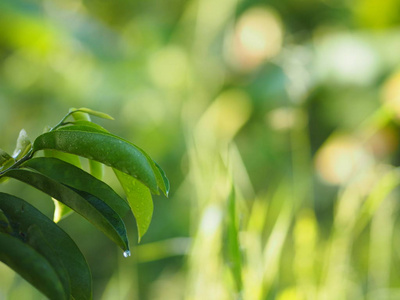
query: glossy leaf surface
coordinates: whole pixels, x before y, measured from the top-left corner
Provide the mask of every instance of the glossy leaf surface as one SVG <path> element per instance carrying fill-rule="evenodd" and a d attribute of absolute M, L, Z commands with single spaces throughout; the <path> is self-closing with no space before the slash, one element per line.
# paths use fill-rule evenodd
<path fill-rule="evenodd" d="M 146 156 L 136 147 L 125 141 L 109 134 L 97 132 L 91 132 L 76 130 L 58 130 L 46 133 L 38 137 L 34 143 L 34 151 L 48 149 L 52 149 L 74 154 L 98 161 L 130 175 L 141 181 L 150 188 L 152 192 L 157 193 L 157 181 L 151 165 L 148 161 Z"/>
<path fill-rule="evenodd" d="M 138 150 L 146 157 L 147 161 L 151 167 L 158 186 L 163 192 L 167 197 L 169 192 L 169 182 L 164 172 L 158 164 L 154 162 L 148 154 L 142 149 L 126 140 L 125 140 L 110 133 L 100 126 L 96 124 L 90 122 L 84 121 L 80 121 L 78 122 L 74 122 L 74 125 L 72 125 L 58 129 L 58 130 L 63 131 L 76 131 L 95 132 L 109 135 L 109 136 L 117 139 L 129 144 L 134 147 Z M 158 188 L 156 193 L 153 189 L 152 191 L 153 193 L 158 194 Z"/>
<path fill-rule="evenodd" d="M 62 184 L 40 173 L 22 169 L 11 170 L 6 173 L 6 176 L 22 181 L 40 190 L 63 203 L 81 215 L 103 232 L 112 240 L 124 250 L 128 250 L 129 249 L 125 226 L 119 215 L 104 202 L 98 198 L 86 192 L 75 189 Z"/>
<path fill-rule="evenodd" d="M 38 158 L 34 158 L 26 162 L 21 166 L 33 169 L 63 184 L 81 191 L 83 191 L 93 195 L 103 201 L 115 211 L 118 215 L 123 216 L 130 210 L 128 203 L 117 194 L 112 188 L 102 181 L 99 180 L 81 169 L 63 161 L 55 158 L 46 158 L 40 157 Z"/>
<path fill-rule="evenodd" d="M 0 232 L 0 260 L 7 265 L 44 294 L 50 299 L 59 300 L 68 299 L 68 297 L 64 290 L 61 282 L 56 272 L 47 259 L 41 255 L 34 249 L 17 238 Z"/>
<path fill-rule="evenodd" d="M 56 254 L 50 253 L 45 254 L 47 258 L 52 257 L 51 261 L 59 260 L 66 271 L 68 275 L 71 289 L 71 295 L 76 299 L 89 300 L 92 298 L 91 275 L 85 259 L 73 240 L 60 228 L 44 215 L 30 204 L 19 198 L 4 193 L 0 193 L 0 208 L 11 223 L 16 236 L 24 237 L 25 241 L 29 241 L 34 245 L 36 243 L 43 244 L 42 240 L 45 239 L 46 243 L 52 247 L 52 251 Z M 32 261 L 27 260 L 27 269 L 24 271 L 24 265 L 20 265 L 21 272 L 27 272 L 30 276 L 34 269 L 30 263 L 40 262 L 42 255 L 37 256 L 37 252 L 33 257 Z M 15 249 L 22 243 L 17 241 Z M 36 234 L 39 229 L 42 234 Z M 22 253 L 21 255 L 26 258 L 26 254 Z M 4 247 L 0 247 L 1 251 Z"/>

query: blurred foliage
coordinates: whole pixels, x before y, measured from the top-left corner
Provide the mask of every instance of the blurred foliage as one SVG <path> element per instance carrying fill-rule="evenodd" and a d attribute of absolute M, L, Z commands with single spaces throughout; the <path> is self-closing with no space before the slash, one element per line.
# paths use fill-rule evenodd
<path fill-rule="evenodd" d="M 108 1 L 64 0 L 1 0 L 0 5 L 0 123 L 2 130 L 1 147 L 9 151 L 22 126 L 33 137 L 42 132 L 44 124 L 53 125 L 68 107 L 88 107 L 109 113 L 119 122 L 100 121 L 104 127 L 144 148 L 165 169 L 172 184 L 170 199 L 156 198 L 153 222 L 141 244 L 133 247 L 132 258 L 124 259 L 110 243 L 85 222 L 74 216 L 60 224 L 79 244 L 92 269 L 96 299 L 398 299 L 400 295 L 400 246 L 398 216 L 400 85 L 400 13 L 397 0 L 339 0 L 272 1 L 236 0 L 161 1 L 121 0 Z M 0 299 L 40 299 L 40 294 L 2 265 L 0 269 Z M 9 181 L 2 189 L 27 199 L 50 216 L 49 199 L 38 192 Z M 116 180 L 108 169 L 105 180 L 115 187 Z"/>

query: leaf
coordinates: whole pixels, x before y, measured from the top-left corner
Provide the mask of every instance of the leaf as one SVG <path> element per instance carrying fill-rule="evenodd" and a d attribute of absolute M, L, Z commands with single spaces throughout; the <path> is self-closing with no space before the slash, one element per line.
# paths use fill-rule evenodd
<path fill-rule="evenodd" d="M 92 299 L 92 292 L 91 275 L 86 261 L 82 254 L 72 239 L 59 227 L 39 211 L 31 205 L 23 200 L 14 196 L 0 192 L 0 208 L 12 223 L 15 228 L 16 234 L 22 233 L 27 236 L 34 245 L 42 238 L 36 240 L 29 237 L 31 232 L 35 235 L 36 229 L 32 227 L 32 224 L 41 231 L 42 237 L 46 239 L 46 243 L 50 245 L 68 274 L 71 290 L 71 295 L 76 299 L 88 300 Z M 30 264 L 25 271 L 30 275 L 34 275 L 33 269 Z M 32 260 L 32 263 L 38 262 L 41 256 Z M 1 245 L 0 252 L 4 250 Z M 22 259 L 28 256 L 22 255 Z M 24 265 L 20 266 L 23 270 Z M 20 248 L 17 245 L 15 249 Z"/>
<path fill-rule="evenodd" d="M 163 181 L 165 190 L 163 190 L 166 197 L 168 197 L 170 189 L 170 184 L 168 179 L 163 169 L 155 162 L 154 162 L 160 174 Z"/>
<path fill-rule="evenodd" d="M 151 189 L 151 191 L 157 194 L 158 190 L 157 181 L 151 165 L 144 154 L 136 147 L 132 144 L 121 139 L 106 133 L 81 131 L 77 130 L 58 130 L 46 133 L 39 136 L 34 143 L 34 152 L 46 149 L 52 149 L 82 156 L 90 159 L 95 160 L 119 170 L 136 178 L 142 182 Z"/>
<path fill-rule="evenodd" d="M 119 215 L 105 203 L 98 198 L 86 192 L 75 189 L 62 184 L 42 174 L 22 169 L 14 169 L 7 172 L 5 175 L 6 176 L 22 181 L 40 190 L 54 198 L 62 202 L 84 217 L 104 233 L 119 246 L 124 250 L 129 250 L 128 242 L 125 225 Z"/>
<path fill-rule="evenodd" d="M 9 221 L 7 217 L 1 209 L 0 210 L 0 232 L 7 233 L 9 234 L 12 233 L 12 229 Z"/>
<path fill-rule="evenodd" d="M 4 151 L 5 150 L 0 149 L 0 170 L 5 169 L 11 166 L 15 161 L 9 154 Z"/>
<path fill-rule="evenodd" d="M 79 157 L 75 155 L 58 151 L 52 150 L 44 150 L 44 153 L 45 157 L 52 157 L 57 158 L 75 166 L 80 168 L 81 167 L 81 163 Z M 53 198 L 52 199 L 55 207 L 53 219 L 54 222 L 57 223 L 72 213 L 73 211 L 67 206 Z"/>
<path fill-rule="evenodd" d="M 70 281 L 68 273 L 63 264 L 55 252 L 52 246 L 48 242 L 39 227 L 35 223 L 29 227 L 27 231 L 27 235 L 26 239 L 28 244 L 34 248 L 37 252 L 47 259 L 57 274 L 60 281 L 62 285 L 64 292 L 67 296 L 68 300 L 71 293 Z"/>
<path fill-rule="evenodd" d="M 25 279 L 44 294 L 50 299 L 58 300 L 59 299 L 68 299 L 68 298 L 63 289 L 62 283 L 58 277 L 56 272 L 47 260 L 46 258 L 41 255 L 31 247 L 15 237 L 0 232 L 0 260 L 22 276 Z"/>
<path fill-rule="evenodd" d="M 84 121 L 80 121 L 78 122 L 74 122 L 78 125 L 73 125 L 57 129 L 63 131 L 63 130 L 74 131 L 81 131 L 99 133 L 106 134 L 124 142 L 131 145 L 140 151 L 146 158 L 151 167 L 157 182 L 157 186 L 162 190 L 164 194 L 168 197 L 169 189 L 169 182 L 164 172 L 151 158 L 144 150 L 128 141 L 121 138 L 110 133 L 106 130 L 98 125 L 90 122 Z M 157 192 L 152 193 L 159 194 L 157 189 Z"/>
<path fill-rule="evenodd" d="M 97 179 L 81 169 L 56 158 L 46 158 L 40 157 L 31 159 L 24 163 L 22 167 L 34 169 L 42 174 L 67 186 L 72 187 L 78 190 L 86 192 L 95 196 L 103 201 L 115 211 L 118 215 L 123 216 L 130 210 L 128 203 L 117 194 L 112 188 L 102 181 Z"/>
<path fill-rule="evenodd" d="M 0 149 L 0 171 L 5 170 L 12 166 L 15 162 L 14 158 L 13 158 L 7 153 L 4 150 Z M 6 178 L 0 178 L 0 183 L 4 182 L 8 179 Z"/>
<path fill-rule="evenodd" d="M 89 114 L 81 112 L 77 112 L 72 115 L 75 121 L 76 122 L 72 122 L 72 124 L 77 125 L 83 125 L 92 127 L 100 131 L 102 131 L 106 132 L 106 130 L 102 127 L 92 122 L 90 117 Z M 104 174 L 104 166 L 103 164 L 96 161 L 90 160 L 89 161 L 90 173 L 95 177 L 101 180 L 103 178 Z"/>
<path fill-rule="evenodd" d="M 86 108 L 80 108 L 76 109 L 72 108 L 73 109 L 69 110 L 75 114 L 75 112 L 81 112 L 101 118 L 105 119 L 114 120 L 114 118 L 109 115 L 108 114 L 96 111 Z"/>
<path fill-rule="evenodd" d="M 149 189 L 146 186 L 136 179 L 124 173 L 114 169 L 114 171 L 126 194 L 129 204 L 133 213 L 135 217 L 138 229 L 138 239 L 139 243 L 143 236 L 147 231 L 151 222 L 153 211 L 153 203 L 151 193 Z"/>
<path fill-rule="evenodd" d="M 28 153 L 32 146 L 32 144 L 27 135 L 26 131 L 23 129 L 22 129 L 19 134 L 19 138 L 18 136 L 16 147 L 12 156 L 13 156 L 14 159 L 18 160 L 25 156 Z"/>

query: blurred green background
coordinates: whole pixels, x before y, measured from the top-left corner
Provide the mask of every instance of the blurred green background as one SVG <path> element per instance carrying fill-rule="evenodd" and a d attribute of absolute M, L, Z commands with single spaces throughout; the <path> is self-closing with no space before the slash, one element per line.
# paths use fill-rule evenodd
<path fill-rule="evenodd" d="M 113 115 L 117 121 L 97 120 L 102 126 L 144 148 L 165 170 L 171 182 L 171 197 L 154 196 L 155 210 L 149 231 L 138 246 L 134 221 L 126 218 L 133 255 L 126 260 L 119 249 L 81 217 L 74 215 L 59 223 L 72 236 L 86 257 L 92 270 L 95 299 L 190 299 L 264 299 L 293 300 L 324 299 L 400 299 L 399 169 L 400 67 L 400 2 L 396 0 L 303 0 L 256 1 L 252 0 L 112 0 L 1 0 L 0 5 L 0 108 L 1 148 L 11 153 L 20 129 L 25 128 L 32 140 L 48 125 L 55 125 L 70 107 L 87 107 Z M 4 265 L 0 265 L 0 299 L 44 299 L 37 291 Z M 51 217 L 53 208 L 48 196 L 10 180 L 0 189 L 26 199 Z M 116 179 L 107 171 L 106 181 L 120 193 Z"/>

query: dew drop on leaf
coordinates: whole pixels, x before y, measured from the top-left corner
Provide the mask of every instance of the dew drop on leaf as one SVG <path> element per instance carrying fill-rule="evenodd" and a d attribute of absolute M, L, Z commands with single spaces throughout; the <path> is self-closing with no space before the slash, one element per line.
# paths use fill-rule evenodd
<path fill-rule="evenodd" d="M 131 252 L 128 250 L 127 250 L 123 252 L 123 256 L 126 258 L 130 256 L 131 256 Z"/>

